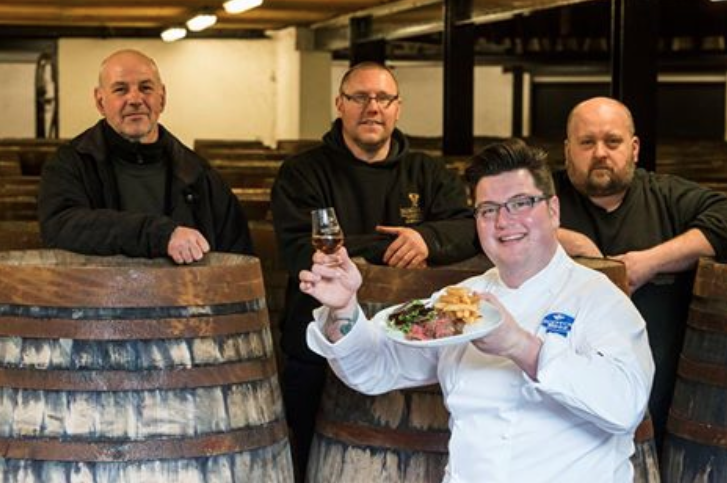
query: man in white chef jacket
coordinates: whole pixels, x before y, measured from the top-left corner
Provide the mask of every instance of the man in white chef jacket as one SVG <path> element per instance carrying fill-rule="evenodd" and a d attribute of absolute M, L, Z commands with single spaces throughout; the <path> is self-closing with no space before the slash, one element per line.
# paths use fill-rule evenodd
<path fill-rule="evenodd" d="M 300 272 L 300 288 L 323 303 L 307 331 L 310 348 L 328 359 L 335 373 L 352 388 L 368 394 L 439 382 L 451 417 L 450 459 L 444 481 L 450 483 L 633 482 L 633 471 L 629 458 L 634 450 L 633 435 L 645 412 L 654 372 L 644 321 L 628 298 L 603 275 L 571 260 L 558 243 L 559 207 L 545 153 L 516 139 L 487 146 L 471 163 L 466 173 L 475 201 L 475 221 L 481 246 L 496 267 L 458 284 L 475 292 L 498 309 L 503 322 L 488 334 L 461 344 L 415 347 L 400 344 L 385 336 L 386 310 L 368 321 L 359 306 L 356 296 L 362 277 L 343 248 L 331 256 L 316 251 L 311 269 Z"/>

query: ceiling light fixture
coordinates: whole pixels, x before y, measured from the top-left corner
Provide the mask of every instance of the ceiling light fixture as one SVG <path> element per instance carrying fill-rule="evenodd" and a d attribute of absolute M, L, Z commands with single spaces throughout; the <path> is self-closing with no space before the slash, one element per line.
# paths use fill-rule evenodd
<path fill-rule="evenodd" d="M 228 13 L 233 14 L 237 14 L 254 8 L 260 6 L 263 2 L 263 0 L 229 0 L 223 4 L 224 10 Z"/>
<path fill-rule="evenodd" d="M 203 13 L 205 14 L 200 14 L 190 19 L 186 23 L 187 27 L 190 31 L 197 32 L 201 31 L 210 27 L 214 25 L 217 21 L 217 15 L 211 14 Z"/>
<path fill-rule="evenodd" d="M 162 40 L 166 42 L 173 42 L 185 38 L 187 34 L 187 30 L 182 27 L 170 27 L 162 32 L 161 35 Z"/>

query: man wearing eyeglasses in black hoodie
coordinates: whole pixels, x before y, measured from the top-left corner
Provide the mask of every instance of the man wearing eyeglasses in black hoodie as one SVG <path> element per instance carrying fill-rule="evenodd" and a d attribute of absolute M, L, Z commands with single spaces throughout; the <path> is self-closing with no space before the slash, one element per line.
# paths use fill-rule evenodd
<path fill-rule="evenodd" d="M 294 451 L 299 473 L 304 473 L 325 376 L 325 361 L 308 349 L 305 340 L 306 327 L 312 319 L 312 310 L 319 306 L 318 301 L 298 290 L 298 272 L 309 268 L 312 254 L 310 210 L 334 206 L 344 234 L 348 253 L 374 263 L 401 268 L 418 268 L 461 261 L 479 253 L 475 227 L 463 182 L 442 161 L 421 153 L 410 152 L 406 137 L 396 127 L 402 104 L 396 80 L 391 70 L 380 64 L 367 62 L 351 67 L 342 78 L 336 103 L 339 117 L 323 138 L 323 144 L 286 160 L 280 170 L 272 191 L 272 212 L 279 247 L 289 275 L 285 307 L 281 322 L 282 348 L 287 358 L 282 381 L 287 420 L 293 435 Z"/>

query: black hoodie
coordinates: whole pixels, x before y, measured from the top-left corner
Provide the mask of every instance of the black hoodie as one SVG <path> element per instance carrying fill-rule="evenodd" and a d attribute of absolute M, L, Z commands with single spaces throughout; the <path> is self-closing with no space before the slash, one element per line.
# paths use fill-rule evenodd
<path fill-rule="evenodd" d="M 350 255 L 363 257 L 372 263 L 381 263 L 384 252 L 394 238 L 375 231 L 377 225 L 410 227 L 419 232 L 427 244 L 430 253 L 427 262 L 431 265 L 452 263 L 472 257 L 479 252 L 475 224 L 468 206 L 464 184 L 442 161 L 421 153 L 410 152 L 408 141 L 398 129 L 393 132 L 390 153 L 385 161 L 370 163 L 355 158 L 343 141 L 341 121 L 337 120 L 330 131 L 323 137 L 324 144 L 290 158 L 282 166 L 272 190 L 271 205 L 279 250 L 290 276 L 286 298 L 286 305 L 281 322 L 283 351 L 288 355 L 313 361 L 323 360 L 308 349 L 305 340 L 306 325 L 312 320 L 312 310 L 319 305 L 315 299 L 302 293 L 298 288 L 298 274 L 300 270 L 310 268 L 312 255 L 310 211 L 315 208 L 334 207 L 345 235 L 345 244 Z"/>

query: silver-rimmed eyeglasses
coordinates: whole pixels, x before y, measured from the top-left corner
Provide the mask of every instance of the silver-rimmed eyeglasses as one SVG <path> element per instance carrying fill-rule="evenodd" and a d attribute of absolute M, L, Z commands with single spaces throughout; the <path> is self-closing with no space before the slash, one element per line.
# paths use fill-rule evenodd
<path fill-rule="evenodd" d="M 372 96 L 362 93 L 356 93 L 351 95 L 341 92 L 341 95 L 346 99 L 360 106 L 367 106 L 371 100 L 376 102 L 379 107 L 386 108 L 390 107 L 395 101 L 399 99 L 399 95 L 379 94 Z"/>
<path fill-rule="evenodd" d="M 528 212 L 538 203 L 546 200 L 550 198 L 549 196 L 540 196 L 517 196 L 508 200 L 503 203 L 489 202 L 485 202 L 481 203 L 474 208 L 474 216 L 476 219 L 489 220 L 495 220 L 499 214 L 501 208 L 505 208 L 509 214 L 515 216 L 522 215 Z"/>

